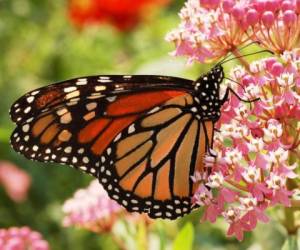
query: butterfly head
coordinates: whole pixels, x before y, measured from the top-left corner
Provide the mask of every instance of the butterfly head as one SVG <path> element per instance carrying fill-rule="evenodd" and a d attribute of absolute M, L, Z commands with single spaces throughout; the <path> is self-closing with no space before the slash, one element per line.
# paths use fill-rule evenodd
<path fill-rule="evenodd" d="M 219 86 L 222 82 L 224 78 L 224 71 L 222 66 L 221 65 L 217 65 L 214 67 L 208 72 L 202 75 L 194 82 L 195 90 L 196 92 L 205 93 L 211 95 L 213 95 L 218 94 L 219 90 Z"/>

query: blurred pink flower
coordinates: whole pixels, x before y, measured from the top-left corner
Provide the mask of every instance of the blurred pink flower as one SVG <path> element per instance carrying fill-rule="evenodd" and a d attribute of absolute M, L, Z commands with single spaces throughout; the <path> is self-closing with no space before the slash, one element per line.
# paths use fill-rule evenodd
<path fill-rule="evenodd" d="M 31 184 L 31 179 L 29 175 L 23 170 L 19 168 L 10 162 L 2 161 L 0 163 L 0 185 L 2 185 L 11 199 L 16 202 L 20 202 L 24 201 L 27 197 L 28 191 Z"/>
<path fill-rule="evenodd" d="M 16 228 L 18 227 L 12 227 L 8 229 L 0 229 L 0 249 L 3 250 L 49 250 L 50 248 L 48 242 L 44 240 L 39 232 L 33 231 L 30 228 L 26 227 Z"/>
<path fill-rule="evenodd" d="M 63 206 L 63 212 L 66 214 L 62 224 L 67 227 L 72 226 L 76 226 L 85 228 L 91 231 L 99 233 L 104 232 L 109 232 L 112 228 L 117 219 L 125 214 L 125 210 L 114 201 L 109 198 L 106 192 L 103 188 L 98 182 L 98 180 L 93 180 L 90 184 L 86 189 L 79 189 L 74 195 L 74 196 L 66 201 Z"/>

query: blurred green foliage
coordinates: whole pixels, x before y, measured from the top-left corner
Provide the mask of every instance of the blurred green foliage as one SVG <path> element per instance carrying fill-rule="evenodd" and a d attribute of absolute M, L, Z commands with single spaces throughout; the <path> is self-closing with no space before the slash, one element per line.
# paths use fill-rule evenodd
<path fill-rule="evenodd" d="M 202 72 L 208 69 L 211 65 L 195 65 L 187 68 L 184 60 L 171 58 L 168 54 L 174 47 L 164 41 L 165 34 L 177 25 L 179 21 L 177 14 L 184 1 L 176 1 L 168 8 L 159 12 L 157 17 L 142 24 L 135 30 L 129 33 L 120 33 L 110 26 L 90 27 L 83 30 L 76 30 L 69 21 L 67 14 L 67 2 L 62 0 L 0 0 L 0 94 L 0 160 L 10 160 L 28 172 L 31 176 L 33 181 L 28 200 L 20 204 L 16 204 L 9 199 L 2 188 L 0 188 L 0 228 L 27 225 L 36 230 L 41 232 L 54 250 L 66 249 L 79 250 L 118 249 L 110 235 L 97 235 L 84 230 L 61 227 L 62 214 L 61 207 L 65 199 L 72 195 L 75 190 L 88 184 L 91 178 L 69 168 L 52 164 L 42 164 L 29 161 L 14 152 L 9 145 L 9 137 L 14 127 L 9 118 L 8 109 L 13 102 L 27 91 L 58 81 L 79 76 L 98 74 L 129 74 L 133 73 L 156 74 L 165 74 L 186 77 L 194 79 Z M 150 236 L 149 249 L 171 249 L 174 240 L 174 249 L 233 249 L 279 249 L 285 239 L 282 232 L 276 223 L 272 226 L 259 226 L 254 234 L 247 234 L 244 242 L 240 243 L 225 236 L 226 227 L 224 222 L 219 221 L 214 225 L 207 223 L 199 224 L 201 210 L 174 222 L 162 221 L 158 220 L 152 227 L 152 232 Z"/>

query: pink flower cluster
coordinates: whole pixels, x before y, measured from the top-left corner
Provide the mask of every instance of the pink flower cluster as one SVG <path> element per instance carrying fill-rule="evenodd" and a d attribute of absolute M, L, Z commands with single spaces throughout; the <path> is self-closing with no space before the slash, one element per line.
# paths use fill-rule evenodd
<path fill-rule="evenodd" d="M 125 213 L 124 209 L 120 206 L 114 201 L 109 198 L 106 192 L 103 188 L 98 182 L 98 180 L 94 180 L 86 189 L 80 189 L 75 193 L 73 197 L 65 202 L 63 206 L 63 211 L 66 215 L 63 221 L 63 225 L 67 227 L 72 226 L 76 226 L 88 229 L 88 230 L 99 233 L 104 232 L 109 232 L 112 228 L 115 222 L 121 214 Z"/>
<path fill-rule="evenodd" d="M 235 85 L 235 92 L 246 101 L 261 98 L 250 106 L 233 96 L 222 108 L 222 115 L 217 125 L 220 131 L 214 135 L 214 148 L 218 155 L 216 162 L 212 166 L 212 173 L 204 182 L 198 173 L 193 179 L 202 183 L 194 196 L 195 203 L 205 207 L 205 213 L 203 219 L 215 222 L 218 216 L 223 216 L 229 224 L 228 235 L 234 235 L 242 241 L 244 231 L 250 231 L 254 229 L 258 221 L 267 222 L 268 218 L 265 214 L 266 208 L 279 204 L 287 207 L 291 206 L 291 197 L 293 192 L 289 190 L 287 182 L 291 181 L 298 176 L 294 171 L 299 164 L 300 154 L 300 74 L 300 54 L 296 51 L 284 53 L 280 59 L 272 58 L 265 59 L 251 63 L 248 72 L 240 66 L 235 67 L 231 72 L 231 80 L 241 83 L 241 87 L 230 81 L 226 82 L 232 89 Z M 212 165 L 210 157 L 206 157 L 207 165 Z"/>
<path fill-rule="evenodd" d="M 13 228 L 5 229 L 0 229 L 0 249 L 3 250 L 48 250 L 50 249 L 48 243 L 42 238 L 41 234 L 35 231 L 33 231 L 29 228 L 28 227 L 24 227 L 20 228 L 12 227 Z"/>
<path fill-rule="evenodd" d="M 188 0 L 179 15 L 181 19 L 179 27 L 168 34 L 166 40 L 175 43 L 176 49 L 172 55 L 182 56 L 188 56 L 189 61 L 198 61 L 202 62 L 219 58 L 225 55 L 229 52 L 234 52 L 238 46 L 247 42 L 255 41 L 260 43 L 264 47 L 274 52 L 279 54 L 286 50 L 290 50 L 300 45 L 300 0 L 211 0 Z"/>

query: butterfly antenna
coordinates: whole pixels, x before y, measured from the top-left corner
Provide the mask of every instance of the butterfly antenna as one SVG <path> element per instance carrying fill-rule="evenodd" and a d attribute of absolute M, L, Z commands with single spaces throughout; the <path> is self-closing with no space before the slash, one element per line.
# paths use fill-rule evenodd
<path fill-rule="evenodd" d="M 258 54 L 267 52 L 273 54 L 274 54 L 272 51 L 268 50 L 261 50 L 259 51 L 243 55 L 228 59 L 229 60 L 223 60 L 222 63 L 219 64 L 221 65 L 228 62 L 239 58 L 246 57 Z"/>
<path fill-rule="evenodd" d="M 254 41 L 250 43 L 245 45 L 244 46 L 240 48 L 237 48 L 233 51 L 238 51 L 240 52 L 248 47 L 249 47 L 254 44 L 261 44 L 257 41 Z M 224 61 L 230 57 L 230 56 L 234 56 L 233 55 L 232 53 L 234 52 L 230 52 L 229 55 L 225 56 L 221 61 L 217 63 L 217 65 L 221 65 L 223 62 Z"/>

